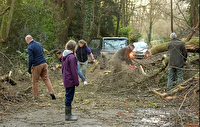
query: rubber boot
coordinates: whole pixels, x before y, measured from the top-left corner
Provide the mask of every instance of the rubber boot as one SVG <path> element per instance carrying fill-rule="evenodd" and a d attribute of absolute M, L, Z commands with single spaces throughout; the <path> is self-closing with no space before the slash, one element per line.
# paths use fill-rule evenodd
<path fill-rule="evenodd" d="M 77 117 L 73 116 L 71 112 L 72 108 L 71 106 L 66 106 L 65 109 L 65 120 L 68 121 L 77 121 L 79 119 Z"/>

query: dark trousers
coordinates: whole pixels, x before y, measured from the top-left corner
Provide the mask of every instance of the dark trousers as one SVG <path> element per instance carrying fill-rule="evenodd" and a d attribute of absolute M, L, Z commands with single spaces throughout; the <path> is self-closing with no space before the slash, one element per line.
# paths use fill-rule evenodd
<path fill-rule="evenodd" d="M 75 90 L 75 86 L 68 88 L 65 89 L 66 92 L 65 97 L 65 106 L 71 106 L 72 101 L 73 101 Z"/>
<path fill-rule="evenodd" d="M 171 90 L 175 85 L 174 83 L 175 77 L 176 75 L 178 79 L 177 84 L 178 85 L 180 85 L 183 81 L 183 70 L 181 69 L 173 68 L 169 68 L 168 71 L 168 80 L 167 87 L 168 87 L 167 91 Z"/>

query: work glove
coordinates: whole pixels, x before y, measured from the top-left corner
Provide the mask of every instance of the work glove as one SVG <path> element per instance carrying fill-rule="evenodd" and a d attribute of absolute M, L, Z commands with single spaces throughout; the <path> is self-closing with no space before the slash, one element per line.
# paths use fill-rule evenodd
<path fill-rule="evenodd" d="M 129 64 L 128 68 L 129 67 L 132 71 L 133 70 L 137 67 L 136 66 Z"/>
<path fill-rule="evenodd" d="M 30 67 L 28 70 L 29 75 L 30 74 L 32 74 L 31 69 Z"/>
<path fill-rule="evenodd" d="M 131 69 L 132 70 L 136 68 L 136 66 L 132 66 Z"/>

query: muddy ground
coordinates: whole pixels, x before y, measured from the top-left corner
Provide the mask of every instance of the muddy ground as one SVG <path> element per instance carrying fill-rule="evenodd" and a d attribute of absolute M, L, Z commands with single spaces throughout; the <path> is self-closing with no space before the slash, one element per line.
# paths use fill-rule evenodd
<path fill-rule="evenodd" d="M 31 77 L 27 74 L 21 74 L 14 76 L 18 83 L 15 87 L 6 82 L 1 83 L 1 87 L 0 118 L 0 126 L 3 127 L 46 127 L 44 126 L 53 127 L 152 127 L 167 127 L 192 126 L 190 125 L 198 126 L 199 122 L 199 112 L 198 108 L 199 102 L 199 95 L 191 92 L 181 108 L 180 112 L 177 112 L 183 100 L 186 91 L 183 91 L 176 94 L 176 98 L 168 100 L 162 98 L 154 94 L 149 88 L 158 88 L 164 92 L 166 88 L 166 77 L 167 71 L 163 72 L 156 77 L 148 78 L 138 74 L 137 69 L 135 70 L 126 69 L 118 75 L 105 74 L 104 71 L 98 68 L 92 73 L 90 73 L 90 68 L 93 68 L 93 65 L 89 65 L 87 75 L 87 80 L 89 85 L 84 86 L 82 82 L 80 84 L 76 89 L 75 97 L 73 103 L 73 114 L 79 118 L 79 120 L 75 122 L 69 122 L 64 120 L 64 100 L 65 90 L 60 84 L 62 83 L 61 74 L 61 69 L 50 70 L 50 77 L 57 99 L 55 100 L 51 100 L 46 88 L 42 81 L 40 79 L 39 91 L 40 95 L 38 103 L 32 100 L 31 81 Z M 155 57 L 150 60 L 154 64 L 148 63 L 154 71 L 162 65 L 155 65 L 155 60 L 161 62 Z M 192 83 L 195 84 L 200 83 L 197 81 Z M 192 74 L 195 72 L 188 72 L 188 74 Z M 144 63 L 144 59 L 140 61 Z"/>

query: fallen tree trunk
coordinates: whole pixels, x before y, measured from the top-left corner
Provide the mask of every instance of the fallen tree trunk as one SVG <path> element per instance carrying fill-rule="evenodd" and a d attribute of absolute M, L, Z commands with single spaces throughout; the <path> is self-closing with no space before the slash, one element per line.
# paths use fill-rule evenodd
<path fill-rule="evenodd" d="M 191 32 L 185 40 L 182 41 L 186 44 L 186 46 L 187 51 L 190 52 L 198 52 L 199 54 L 199 38 L 198 40 L 196 39 L 195 38 L 196 42 L 196 43 L 193 44 L 193 47 L 191 51 L 191 45 L 190 42 L 191 41 L 193 41 L 192 37 L 196 31 L 199 27 L 199 21 L 194 29 L 193 28 Z M 164 42 L 166 43 L 163 43 L 156 45 L 151 48 L 151 54 L 153 55 L 158 53 L 163 52 L 168 50 L 167 47 L 168 42 Z M 188 45 L 190 45 L 190 46 L 187 46 Z"/>
<path fill-rule="evenodd" d="M 90 72 L 93 73 L 97 67 L 97 65 L 100 63 L 97 61 L 94 63 L 94 67 L 92 68 Z"/>
<path fill-rule="evenodd" d="M 154 46 L 150 49 L 151 51 L 151 55 L 154 55 L 158 53 L 163 52 L 168 50 L 167 46 L 168 44 L 168 42 L 164 42 L 166 43 L 161 43 Z"/>
<path fill-rule="evenodd" d="M 199 54 L 199 38 L 196 38 L 192 39 L 190 41 L 186 42 L 186 45 L 185 45 L 188 52 L 198 52 Z"/>
<path fill-rule="evenodd" d="M 199 38 L 195 38 L 193 39 L 189 40 L 191 41 L 185 42 L 186 51 L 187 50 L 189 52 L 199 52 Z M 168 49 L 167 44 L 168 46 L 168 42 L 164 42 L 166 43 L 161 43 L 152 47 L 150 50 L 151 50 L 151 55 L 154 55 L 158 53 L 167 51 Z"/>

